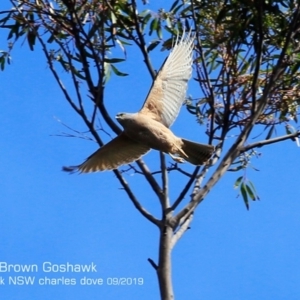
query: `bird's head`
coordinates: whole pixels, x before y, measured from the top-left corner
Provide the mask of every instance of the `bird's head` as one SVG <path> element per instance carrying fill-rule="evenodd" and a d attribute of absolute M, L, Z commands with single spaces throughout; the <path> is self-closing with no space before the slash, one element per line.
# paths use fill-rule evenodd
<path fill-rule="evenodd" d="M 115 117 L 118 121 L 124 119 L 125 119 L 128 114 L 126 113 L 121 112 L 123 113 L 118 113 Z"/>
<path fill-rule="evenodd" d="M 133 119 L 133 115 L 135 114 L 125 113 L 118 113 L 115 118 L 116 118 L 119 123 L 125 128 L 128 123 Z"/>

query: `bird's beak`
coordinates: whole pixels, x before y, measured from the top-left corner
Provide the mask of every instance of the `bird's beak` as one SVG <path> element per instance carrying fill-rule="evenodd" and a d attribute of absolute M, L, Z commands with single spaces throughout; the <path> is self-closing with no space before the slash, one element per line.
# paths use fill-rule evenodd
<path fill-rule="evenodd" d="M 119 113 L 114 117 L 118 120 L 122 119 L 122 118 L 124 114 L 123 113 Z"/>

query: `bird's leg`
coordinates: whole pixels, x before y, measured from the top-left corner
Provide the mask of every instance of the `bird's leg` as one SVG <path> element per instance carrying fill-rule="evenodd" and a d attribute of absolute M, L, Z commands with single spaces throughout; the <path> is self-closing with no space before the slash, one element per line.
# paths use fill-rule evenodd
<path fill-rule="evenodd" d="M 186 161 L 181 157 L 179 157 L 174 155 L 170 153 L 168 153 L 171 157 L 172 159 L 178 163 L 183 163 Z"/>

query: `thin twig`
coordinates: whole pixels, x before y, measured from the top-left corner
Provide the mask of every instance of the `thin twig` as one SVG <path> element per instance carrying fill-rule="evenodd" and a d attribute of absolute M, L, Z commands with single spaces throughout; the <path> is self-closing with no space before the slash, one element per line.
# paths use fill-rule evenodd
<path fill-rule="evenodd" d="M 162 197 L 163 193 L 160 187 L 154 177 L 153 177 L 151 172 L 148 167 L 144 162 L 144 161 L 140 159 L 136 161 L 138 165 L 142 171 L 145 177 L 152 188 L 153 190 L 156 194 L 160 200 L 161 201 L 162 201 Z"/>
<path fill-rule="evenodd" d="M 131 189 L 128 184 L 124 178 L 121 174 L 119 170 L 114 170 L 114 172 L 118 179 L 121 183 L 123 187 L 127 193 L 130 199 L 138 211 L 147 219 L 151 222 L 159 227 L 160 227 L 161 222 L 148 212 L 140 203 L 136 198 L 134 194 L 132 193 Z"/>
<path fill-rule="evenodd" d="M 136 1 L 134 0 L 131 1 L 132 4 L 136 31 L 138 35 L 140 43 L 137 43 L 137 44 L 142 52 L 144 59 L 144 61 L 152 78 L 152 80 L 154 80 L 156 76 L 156 73 L 153 68 L 151 63 L 150 58 L 148 54 L 146 45 L 145 40 L 140 28 L 139 23 L 138 17 L 136 13 L 137 12 L 137 8 Z"/>
<path fill-rule="evenodd" d="M 291 134 L 286 135 L 271 139 L 260 141 L 253 143 L 242 148 L 241 148 L 240 152 L 242 153 L 254 148 L 256 148 L 271 144 L 275 143 L 289 139 L 292 139 L 300 136 L 300 131 L 298 131 Z"/>
<path fill-rule="evenodd" d="M 182 222 L 183 223 L 179 225 L 180 227 L 173 236 L 171 242 L 171 250 L 174 247 L 177 242 L 182 236 L 189 228 L 189 226 L 193 218 L 193 213 L 192 213 Z"/>
<path fill-rule="evenodd" d="M 187 183 L 176 200 L 171 207 L 171 211 L 172 210 L 174 211 L 184 198 L 192 185 L 193 184 L 197 174 L 199 171 L 200 167 L 196 167 L 192 175 Z"/>
<path fill-rule="evenodd" d="M 257 40 L 253 41 L 256 46 L 256 52 L 255 50 L 256 58 L 256 64 L 254 73 L 253 78 L 252 85 L 251 90 L 252 88 L 252 115 L 255 111 L 256 105 L 256 96 L 257 84 L 259 76 L 260 68 L 262 60 L 263 37 L 264 36 L 263 32 L 262 23 L 262 7 L 263 3 L 261 2 L 256 2 L 256 6 L 258 15 L 258 23 L 259 21 L 258 28 L 259 35 L 258 40 L 256 33 L 253 38 Z"/>
<path fill-rule="evenodd" d="M 148 261 L 155 270 L 157 271 L 158 267 L 156 263 L 150 258 L 148 258 Z"/>

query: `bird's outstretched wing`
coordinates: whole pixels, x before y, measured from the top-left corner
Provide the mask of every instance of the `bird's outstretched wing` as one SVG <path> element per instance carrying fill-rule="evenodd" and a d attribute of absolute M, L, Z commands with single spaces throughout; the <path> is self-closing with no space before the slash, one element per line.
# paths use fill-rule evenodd
<path fill-rule="evenodd" d="M 192 54 L 194 38 L 190 32 L 188 35 L 184 36 L 178 41 L 177 41 L 172 51 L 161 68 L 152 86 L 140 112 L 162 123 L 167 127 L 170 127 L 175 120 L 185 99 L 188 80 L 190 79 L 192 71 Z"/>
<path fill-rule="evenodd" d="M 122 165 L 130 163 L 138 159 L 150 150 L 150 148 L 146 146 L 136 142 L 128 137 L 123 133 L 122 133 L 99 149 L 94 153 L 88 157 L 86 161 L 80 165 L 76 166 L 67 167 L 63 167 L 63 170 L 69 172 L 74 172 L 78 171 L 82 173 L 94 172 L 115 169 Z"/>

